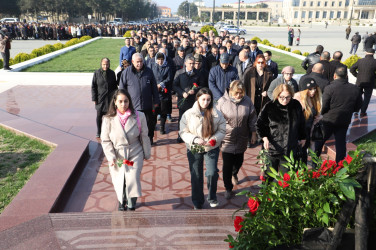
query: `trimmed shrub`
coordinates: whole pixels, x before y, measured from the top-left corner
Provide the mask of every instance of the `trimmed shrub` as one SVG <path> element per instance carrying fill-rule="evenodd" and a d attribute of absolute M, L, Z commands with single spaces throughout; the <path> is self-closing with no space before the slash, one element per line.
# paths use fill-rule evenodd
<path fill-rule="evenodd" d="M 128 32 L 127 30 L 123 36 L 124 37 L 131 37 L 131 31 L 133 30 L 128 30 Z"/>
<path fill-rule="evenodd" d="M 258 37 L 254 37 L 250 40 L 255 40 L 259 43 L 262 43 L 262 40 Z"/>
<path fill-rule="evenodd" d="M 265 44 L 270 44 L 270 42 L 266 39 L 265 39 L 260 43 L 267 45 Z"/>
<path fill-rule="evenodd" d="M 36 58 L 37 57 L 43 55 L 44 55 L 44 53 L 41 48 L 36 49 L 32 50 L 31 54 L 34 54 Z"/>
<path fill-rule="evenodd" d="M 287 49 L 286 48 L 286 46 L 282 45 L 278 45 L 277 48 L 283 50 Z"/>
<path fill-rule="evenodd" d="M 353 55 L 351 56 L 344 61 L 343 64 L 344 64 L 349 68 L 351 68 L 352 65 L 356 63 L 359 59 L 360 59 L 362 58 L 357 55 Z"/>
<path fill-rule="evenodd" d="M 295 50 L 293 51 L 292 52 L 292 53 L 300 55 L 302 55 L 301 51 L 299 50 Z"/>
<path fill-rule="evenodd" d="M 215 27 L 214 27 L 210 25 L 207 25 L 203 26 L 200 30 L 201 34 L 203 34 L 205 32 L 209 32 L 211 30 L 214 32 L 215 36 L 218 36 L 218 32 Z"/>
<path fill-rule="evenodd" d="M 63 49 L 65 47 L 64 44 L 60 43 L 57 43 L 53 45 L 55 49 L 55 51 L 58 50 Z"/>
<path fill-rule="evenodd" d="M 0 68 L 3 68 L 3 61 L 4 60 L 0 59 Z"/>
<path fill-rule="evenodd" d="M 48 44 L 40 48 L 43 52 L 43 54 L 47 54 L 55 51 L 57 49 L 52 45 Z"/>
<path fill-rule="evenodd" d="M 309 52 L 305 52 L 304 51 L 303 56 L 308 56 L 309 54 Z"/>
<path fill-rule="evenodd" d="M 9 60 L 9 64 L 10 66 L 15 64 L 14 60 L 12 59 L 14 58 L 10 58 Z"/>
<path fill-rule="evenodd" d="M 65 43 L 65 47 L 68 47 L 76 44 L 79 43 L 79 39 L 78 38 L 74 38 L 70 40 Z"/>
<path fill-rule="evenodd" d="M 82 36 L 79 40 L 79 42 L 83 42 L 91 39 L 93 38 L 90 36 Z"/>
<path fill-rule="evenodd" d="M 291 48 L 285 48 L 285 51 L 291 52 Z"/>
<path fill-rule="evenodd" d="M 13 60 L 15 64 L 16 63 L 20 63 L 25 61 L 31 59 L 31 56 L 29 54 L 25 53 L 20 53 L 16 55 Z"/>

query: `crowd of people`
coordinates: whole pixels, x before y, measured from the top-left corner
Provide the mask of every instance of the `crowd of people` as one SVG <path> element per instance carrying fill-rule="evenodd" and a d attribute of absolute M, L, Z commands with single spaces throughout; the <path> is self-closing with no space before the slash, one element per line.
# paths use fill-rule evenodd
<path fill-rule="evenodd" d="M 97 111 L 97 138 L 101 140 L 104 152 L 110 166 L 110 172 L 119 203 L 119 210 L 135 210 L 138 197 L 142 195 L 140 177 L 144 160 L 150 159 L 156 125 L 160 121 L 160 134 L 169 133 L 166 121 L 171 120 L 173 100 L 177 101 L 179 130 L 177 143 L 185 143 L 191 176 L 192 200 L 195 209 L 202 209 L 205 202 L 203 188 L 204 180 L 203 173 L 205 161 L 208 194 L 207 201 L 211 207 L 218 207 L 217 188 L 219 175 L 218 160 L 221 151 L 223 160 L 222 172 L 226 199 L 231 199 L 234 194 L 233 189 L 238 183 L 237 175 L 243 163 L 246 148 L 260 145 L 267 151 L 272 163 L 263 175 L 267 178 L 271 166 L 282 173 L 289 170 L 281 166 L 285 160 L 283 156 L 293 152 L 295 159 L 308 163 L 307 149 L 312 147 L 319 156 L 326 140 L 334 133 L 336 144 L 336 162 L 342 160 L 346 154 L 346 133 L 354 112 L 361 112 L 360 117 L 366 116 L 368 94 L 362 102 L 362 94 L 375 79 L 376 65 L 373 49 L 367 49 L 366 63 L 361 60 L 350 71 L 360 79 L 356 86 L 348 82 L 347 67 L 341 63 L 342 52 L 336 51 L 332 56 L 321 45 L 301 63 L 307 73 L 297 82 L 293 77 L 295 70 L 292 66 L 283 67 L 279 76 L 278 64 L 272 60 L 272 51 L 260 51 L 255 40 L 247 41 L 242 37 L 230 35 L 223 32 L 217 35 L 212 31 L 202 33 L 190 30 L 184 25 L 169 25 L 159 24 L 148 30 L 142 29 L 131 32 L 119 54 L 119 62 L 115 62 L 117 74 L 110 68 L 110 60 L 106 58 L 101 59 L 101 68 L 94 73 L 92 84 L 92 99 Z M 324 137 L 320 139 L 310 137 L 316 123 L 322 123 Z M 373 78 L 363 76 L 370 73 Z"/>

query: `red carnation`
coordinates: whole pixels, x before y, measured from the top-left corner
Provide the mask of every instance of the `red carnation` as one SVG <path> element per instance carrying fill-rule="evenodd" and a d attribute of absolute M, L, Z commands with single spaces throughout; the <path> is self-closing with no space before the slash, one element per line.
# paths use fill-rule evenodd
<path fill-rule="evenodd" d="M 236 232 L 240 232 L 242 228 L 242 225 L 240 225 L 241 221 L 242 223 L 244 219 L 242 217 L 238 216 L 237 215 L 234 221 L 234 227 Z"/>
<path fill-rule="evenodd" d="M 278 183 L 281 187 L 285 188 L 289 186 L 290 185 L 286 182 L 278 181 Z"/>
<path fill-rule="evenodd" d="M 135 165 L 134 164 L 134 162 L 133 161 L 129 161 L 128 165 L 131 166 Z"/>
<path fill-rule="evenodd" d="M 290 175 L 287 173 L 285 173 L 283 179 L 285 181 L 289 181 L 290 179 Z"/>
<path fill-rule="evenodd" d="M 193 83 L 194 87 L 198 88 L 199 86 L 198 87 L 197 83 Z"/>
<path fill-rule="evenodd" d="M 347 155 L 344 160 L 348 162 L 349 165 L 353 159 L 352 158 L 350 155 Z"/>
<path fill-rule="evenodd" d="M 155 110 L 152 110 L 153 113 L 155 113 Z"/>
<path fill-rule="evenodd" d="M 266 180 L 266 178 L 262 175 L 261 174 L 260 179 L 261 181 L 265 182 Z"/>
<path fill-rule="evenodd" d="M 250 199 L 249 197 L 248 204 L 247 202 L 249 208 L 250 208 L 249 212 L 253 215 L 255 215 L 257 210 L 258 210 L 259 204 L 260 204 L 258 200 L 252 197 Z"/>
<path fill-rule="evenodd" d="M 234 247 L 231 243 L 230 241 L 229 243 L 229 248 L 234 248 Z"/>
<path fill-rule="evenodd" d="M 123 160 L 123 164 L 124 164 L 128 165 L 129 161 L 126 159 Z"/>
<path fill-rule="evenodd" d="M 164 93 L 168 93 L 168 92 L 167 88 L 164 88 Z"/>
<path fill-rule="evenodd" d="M 209 142 L 210 146 L 214 147 L 216 144 L 216 140 L 213 139 L 209 140 Z"/>

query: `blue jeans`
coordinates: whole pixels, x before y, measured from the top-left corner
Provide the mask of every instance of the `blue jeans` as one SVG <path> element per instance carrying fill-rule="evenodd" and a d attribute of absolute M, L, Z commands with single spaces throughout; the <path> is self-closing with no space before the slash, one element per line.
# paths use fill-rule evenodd
<path fill-rule="evenodd" d="M 352 44 L 350 52 L 351 55 L 353 51 L 354 54 L 356 54 L 358 47 L 359 44 Z"/>
<path fill-rule="evenodd" d="M 217 182 L 219 177 L 218 173 L 219 171 L 217 167 L 218 160 L 219 154 L 219 147 L 218 147 L 205 153 L 198 153 L 194 154 L 189 150 L 187 150 L 187 155 L 189 163 L 190 171 L 191 175 L 192 201 L 195 207 L 201 207 L 204 203 L 204 197 L 203 186 L 204 182 L 203 177 L 203 164 L 205 160 L 206 170 L 205 175 L 207 178 L 207 187 L 209 191 L 207 201 L 216 201 L 217 199 L 216 193 L 217 189 Z"/>

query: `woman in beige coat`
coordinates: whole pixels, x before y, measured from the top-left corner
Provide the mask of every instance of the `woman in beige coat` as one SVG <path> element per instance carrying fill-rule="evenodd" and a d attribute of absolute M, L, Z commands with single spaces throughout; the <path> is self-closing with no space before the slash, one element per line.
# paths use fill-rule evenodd
<path fill-rule="evenodd" d="M 103 119 L 101 136 L 103 151 L 109 163 L 109 169 L 114 187 L 119 203 L 119 211 L 130 210 L 135 210 L 137 197 L 142 197 L 140 177 L 144 159 L 149 159 L 151 154 L 151 147 L 148 135 L 148 129 L 145 116 L 142 112 L 134 110 L 129 93 L 122 89 L 115 91 L 107 114 Z M 122 164 L 118 164 L 119 160 Z"/>
<path fill-rule="evenodd" d="M 226 134 L 221 146 L 223 162 L 223 177 L 224 185 L 226 189 L 225 196 L 226 199 L 230 199 L 233 193 L 232 192 L 234 185 L 238 185 L 238 179 L 237 175 L 244 161 L 244 153 L 247 148 L 248 138 L 251 137 L 251 143 L 254 144 L 257 139 L 255 123 L 257 119 L 257 114 L 250 98 L 245 95 L 245 85 L 238 80 L 231 82 L 229 90 L 226 90 L 224 95 L 218 100 L 217 108 L 223 115 L 226 121 Z"/>
<path fill-rule="evenodd" d="M 207 199 L 211 207 L 216 207 L 219 205 L 216 194 L 218 177 L 218 170 L 217 166 L 219 153 L 219 146 L 225 135 L 225 121 L 222 115 L 213 105 L 213 93 L 207 88 L 201 88 L 196 95 L 197 100 L 192 107 L 184 113 L 180 122 L 180 128 L 179 135 L 186 144 L 191 177 L 192 195 L 192 201 L 194 205 L 194 209 L 202 209 L 204 203 L 203 180 L 203 162 L 205 159 L 206 170 L 205 175 L 207 178 L 207 185 L 209 192 Z"/>

